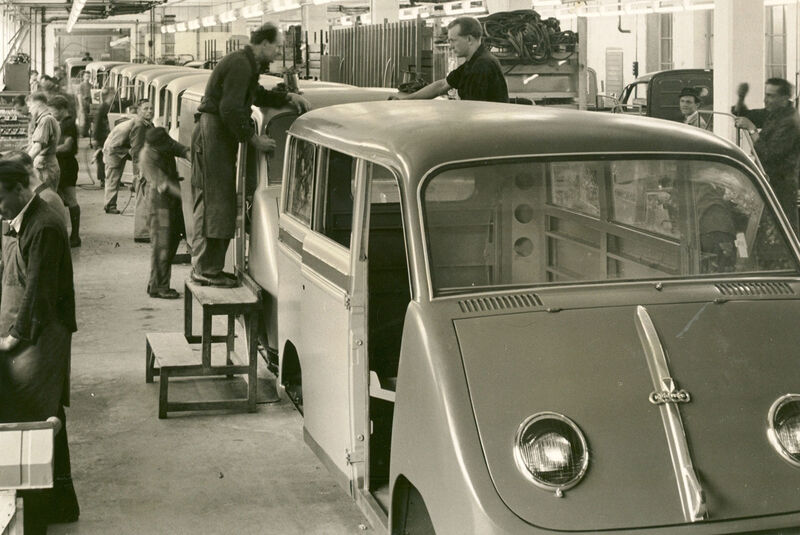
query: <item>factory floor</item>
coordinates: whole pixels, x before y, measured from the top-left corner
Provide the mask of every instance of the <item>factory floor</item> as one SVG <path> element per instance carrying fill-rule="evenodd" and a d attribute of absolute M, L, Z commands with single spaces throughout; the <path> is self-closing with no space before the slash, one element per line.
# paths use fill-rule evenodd
<path fill-rule="evenodd" d="M 151 299 L 145 291 L 149 269 L 150 245 L 133 242 L 133 200 L 120 216 L 103 214 L 102 191 L 92 184 L 86 169 L 86 148 L 79 153 L 80 172 L 78 197 L 82 210 L 82 248 L 73 249 L 78 328 L 72 343 L 72 399 L 67 414 L 73 476 L 81 509 L 79 522 L 51 526 L 48 534 L 346 534 L 372 531 L 352 501 L 303 442 L 302 418 L 289 401 L 259 404 L 256 413 L 209 412 L 171 413 L 165 421 L 157 418 L 158 384 L 145 384 L 145 333 L 182 330 L 183 300 Z M 172 286 L 181 292 L 190 268 L 184 264 L 173 269 Z M 119 209 L 125 208 L 129 192 L 121 189 Z"/>

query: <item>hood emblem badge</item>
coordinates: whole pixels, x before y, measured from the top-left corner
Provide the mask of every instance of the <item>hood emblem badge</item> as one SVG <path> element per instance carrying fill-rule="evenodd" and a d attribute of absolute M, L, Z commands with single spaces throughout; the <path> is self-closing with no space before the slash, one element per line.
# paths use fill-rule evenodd
<path fill-rule="evenodd" d="M 691 396 L 686 390 L 678 389 L 673 379 L 669 377 L 664 377 L 662 381 L 663 390 L 652 392 L 649 396 L 649 401 L 655 405 L 660 405 L 668 403 L 687 403 L 691 401 Z"/>

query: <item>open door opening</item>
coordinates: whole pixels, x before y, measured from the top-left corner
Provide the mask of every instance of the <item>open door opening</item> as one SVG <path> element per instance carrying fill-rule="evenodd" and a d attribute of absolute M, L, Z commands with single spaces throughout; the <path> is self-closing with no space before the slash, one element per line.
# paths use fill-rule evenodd
<path fill-rule="evenodd" d="M 387 514 L 389 509 L 389 473 L 391 453 L 391 441 L 396 381 L 405 314 L 410 300 L 410 285 L 399 193 L 395 178 L 389 170 L 376 165 L 371 165 L 370 206 L 368 245 L 368 285 L 367 309 L 368 313 L 369 409 L 369 415 L 371 431 L 369 443 L 369 491 Z"/>

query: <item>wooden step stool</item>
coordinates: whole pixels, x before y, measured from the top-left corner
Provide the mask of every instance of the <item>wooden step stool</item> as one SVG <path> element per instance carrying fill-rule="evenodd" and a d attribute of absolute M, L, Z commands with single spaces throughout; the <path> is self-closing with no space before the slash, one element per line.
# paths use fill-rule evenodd
<path fill-rule="evenodd" d="M 245 286 L 234 288 L 222 288 L 202 286 L 188 280 L 185 284 L 184 307 L 184 333 L 149 333 L 146 337 L 146 383 L 152 383 L 154 376 L 159 376 L 160 387 L 158 417 L 164 419 L 170 411 L 216 410 L 221 409 L 245 409 L 249 412 L 255 412 L 257 391 L 257 327 L 259 319 L 260 301 L 257 295 Z M 247 397 L 243 399 L 172 402 L 168 400 L 169 377 L 205 377 L 222 375 L 230 377 L 234 375 L 246 375 L 248 384 Z M 235 321 L 238 316 L 244 316 L 246 328 L 245 338 L 246 358 L 240 360 L 234 349 Z M 198 335 L 192 333 L 193 300 L 197 300 L 202 309 L 202 333 Z M 212 318 L 218 315 L 228 316 L 226 335 L 212 335 Z M 212 347 L 213 343 L 225 343 L 225 363 L 212 362 Z M 191 344 L 200 344 L 199 359 L 198 352 Z"/>

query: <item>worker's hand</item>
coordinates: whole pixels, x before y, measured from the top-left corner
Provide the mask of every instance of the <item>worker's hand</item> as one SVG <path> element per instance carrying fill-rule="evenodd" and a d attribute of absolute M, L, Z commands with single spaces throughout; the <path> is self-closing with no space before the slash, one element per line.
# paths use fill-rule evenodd
<path fill-rule="evenodd" d="M 738 85 L 736 93 L 740 99 L 744 99 L 748 93 L 749 89 L 749 84 L 745 82 Z"/>
<path fill-rule="evenodd" d="M 289 93 L 288 96 L 289 104 L 293 105 L 297 110 L 298 114 L 302 114 L 312 109 L 310 102 L 304 97 L 300 95 L 293 93 Z"/>
<path fill-rule="evenodd" d="M 9 335 L 4 337 L 0 337 L 0 351 L 9 351 L 15 347 L 16 347 L 20 340 L 11 335 Z"/>
<path fill-rule="evenodd" d="M 273 139 L 266 135 L 254 135 L 250 140 L 252 146 L 261 152 L 270 153 L 274 151 L 276 147 L 276 141 Z"/>
<path fill-rule="evenodd" d="M 756 127 L 753 122 L 749 119 L 745 117 L 737 117 L 735 120 L 735 125 L 737 128 L 744 129 L 751 131 L 756 130 Z"/>
<path fill-rule="evenodd" d="M 396 93 L 398 94 L 393 94 L 388 97 L 388 100 L 403 100 L 404 98 L 404 96 L 400 93 Z"/>

